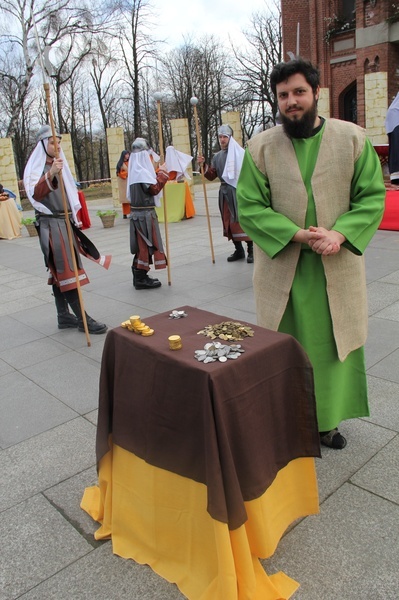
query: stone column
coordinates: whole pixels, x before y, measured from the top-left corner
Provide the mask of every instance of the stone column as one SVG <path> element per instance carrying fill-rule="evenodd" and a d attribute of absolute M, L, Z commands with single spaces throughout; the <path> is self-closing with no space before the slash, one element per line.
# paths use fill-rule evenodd
<path fill-rule="evenodd" d="M 364 77 L 365 85 L 365 127 L 369 138 L 374 145 L 388 143 L 385 127 L 385 120 L 388 107 L 387 103 L 388 93 L 387 72 L 373 72 L 371 73 L 366 73 Z"/>
<path fill-rule="evenodd" d="M 222 113 L 222 123 L 230 125 L 233 130 L 234 134 L 233 133 L 234 138 L 240 146 L 243 146 L 243 138 L 240 119 L 240 115 L 239 111 L 230 111 Z"/>
<path fill-rule="evenodd" d="M 77 180 L 72 145 L 71 139 L 71 135 L 63 132 L 61 146 L 67 161 L 73 177 L 74 177 L 75 181 Z"/>
<path fill-rule="evenodd" d="M 0 141 L 0 182 L 3 187 L 8 189 L 15 193 L 17 202 L 19 204 L 21 204 L 16 169 L 11 138 L 2 138 Z"/>
<path fill-rule="evenodd" d="M 323 117 L 325 118 L 329 118 L 330 116 L 330 93 L 329 88 L 320 88 L 320 91 L 318 103 L 318 114 Z"/>
<path fill-rule="evenodd" d="M 116 174 L 116 166 L 122 152 L 125 149 L 124 134 L 123 128 L 119 127 L 112 128 L 107 128 L 107 140 L 108 154 L 110 169 L 113 204 L 116 208 L 122 206 L 119 199 L 118 180 Z"/>

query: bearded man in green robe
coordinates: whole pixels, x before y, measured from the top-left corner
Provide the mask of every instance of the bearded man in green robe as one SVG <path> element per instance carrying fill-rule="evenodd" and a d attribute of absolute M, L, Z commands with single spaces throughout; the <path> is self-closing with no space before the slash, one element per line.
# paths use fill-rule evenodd
<path fill-rule="evenodd" d="M 385 190 L 379 159 L 363 129 L 352 123 L 320 117 L 316 109 L 320 90 L 318 70 L 309 62 L 298 58 L 276 65 L 271 74 L 271 88 L 277 100 L 282 125 L 262 132 L 248 142 L 237 187 L 239 220 L 243 229 L 254 242 L 254 290 L 258 321 L 261 326 L 291 334 L 302 344 L 313 364 L 318 421 L 321 443 L 335 449 L 345 448 L 346 440 L 337 428 L 342 420 L 369 415 L 364 353 L 368 321 L 365 268 L 363 254 L 383 217 Z"/>

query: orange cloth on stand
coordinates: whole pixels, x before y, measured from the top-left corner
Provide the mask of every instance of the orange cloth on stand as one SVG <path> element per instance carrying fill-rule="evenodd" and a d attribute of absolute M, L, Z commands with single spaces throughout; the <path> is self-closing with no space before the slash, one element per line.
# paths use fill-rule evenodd
<path fill-rule="evenodd" d="M 186 219 L 194 217 L 196 213 L 195 208 L 192 197 L 189 185 L 186 180 L 185 185 L 185 215 Z"/>

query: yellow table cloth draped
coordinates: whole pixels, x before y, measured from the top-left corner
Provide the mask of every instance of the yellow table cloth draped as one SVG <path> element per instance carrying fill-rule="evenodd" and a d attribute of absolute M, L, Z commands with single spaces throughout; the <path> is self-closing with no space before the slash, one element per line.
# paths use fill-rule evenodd
<path fill-rule="evenodd" d="M 195 214 L 195 208 L 193 203 L 189 186 L 187 182 L 180 183 L 174 182 L 170 182 L 166 184 L 164 194 L 161 200 L 161 207 L 155 207 L 159 222 L 164 222 L 164 198 L 166 195 L 167 203 L 167 216 L 168 222 L 178 222 L 185 218 L 192 218 Z"/>
<path fill-rule="evenodd" d="M 204 485 L 151 465 L 116 445 L 101 459 L 99 467 L 99 485 L 86 489 L 80 506 L 102 525 L 95 534 L 96 539 L 112 538 L 113 553 L 125 558 L 130 558 L 141 564 L 148 564 L 162 577 L 178 586 L 182 593 L 192 600 L 287 600 L 300 585 L 282 572 L 267 576 L 258 558 L 268 558 L 273 554 L 284 531 L 297 518 L 318 512 L 317 486 L 313 458 L 300 458 L 292 461 L 278 473 L 273 483 L 260 498 L 245 503 L 249 521 L 237 529 L 231 531 L 226 524 L 213 519 L 207 511 L 207 491 Z"/>

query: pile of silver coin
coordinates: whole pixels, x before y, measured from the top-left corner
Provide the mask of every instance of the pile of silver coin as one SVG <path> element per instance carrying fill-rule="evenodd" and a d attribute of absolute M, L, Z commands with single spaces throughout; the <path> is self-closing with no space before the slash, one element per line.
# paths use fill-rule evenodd
<path fill-rule="evenodd" d="M 169 315 L 169 318 L 172 319 L 176 319 L 183 318 L 188 316 L 186 312 L 184 311 L 173 310 Z"/>
<path fill-rule="evenodd" d="M 195 350 L 194 356 L 198 361 L 206 363 L 214 362 L 218 361 L 225 362 L 229 359 L 238 359 L 245 351 L 240 344 L 230 345 L 224 345 L 219 342 L 206 343 L 203 350 Z"/>

